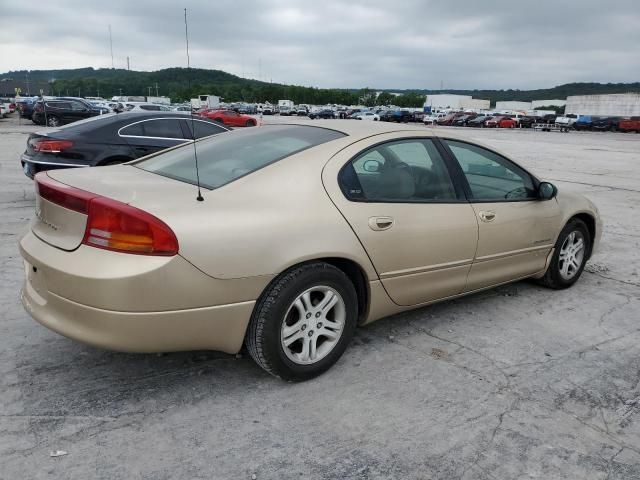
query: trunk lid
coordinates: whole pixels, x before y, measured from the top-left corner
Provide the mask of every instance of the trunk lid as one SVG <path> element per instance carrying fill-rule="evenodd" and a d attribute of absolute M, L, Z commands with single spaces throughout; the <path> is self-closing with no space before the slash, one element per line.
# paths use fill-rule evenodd
<path fill-rule="evenodd" d="M 45 189 L 47 180 L 51 179 L 72 191 L 72 195 L 83 195 L 86 199 L 97 196 L 106 197 L 139 208 L 155 215 L 159 212 L 170 211 L 174 208 L 184 208 L 186 203 L 195 204 L 196 191 L 193 185 L 174 180 L 127 165 L 74 169 L 53 170 L 41 174 L 36 178 L 44 181 Z M 84 237 L 88 217 L 86 212 L 78 211 L 77 205 L 61 205 L 45 198 L 40 194 L 36 194 L 36 214 L 31 226 L 33 233 L 44 242 L 66 251 L 72 251 L 79 247 Z"/>

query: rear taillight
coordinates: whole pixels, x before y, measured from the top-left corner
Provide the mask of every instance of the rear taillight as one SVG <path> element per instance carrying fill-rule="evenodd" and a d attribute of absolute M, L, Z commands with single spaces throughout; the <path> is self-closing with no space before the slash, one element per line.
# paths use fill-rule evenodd
<path fill-rule="evenodd" d="M 142 210 L 114 200 L 103 197 L 98 197 L 91 200 L 89 206 L 89 214 L 83 243 L 92 246 L 105 249 L 130 253 L 171 256 L 178 253 L 178 243 L 174 233 L 164 222 Z"/>
<path fill-rule="evenodd" d="M 74 146 L 74 142 L 67 140 L 53 140 L 43 139 L 41 140 L 37 140 L 33 142 L 32 147 L 35 152 L 48 153 L 59 153 Z"/>
<path fill-rule="evenodd" d="M 43 172 L 36 175 L 36 188 L 40 197 L 66 208 L 88 215 L 84 237 L 82 243 L 89 246 L 126 253 L 166 256 L 172 256 L 178 253 L 178 241 L 173 231 L 163 222 L 154 216 L 144 211 L 121 202 L 69 186 L 53 180 Z"/>
<path fill-rule="evenodd" d="M 80 213 L 87 214 L 89 210 L 89 201 L 98 195 L 78 189 L 53 180 L 43 172 L 36 174 L 35 180 L 37 193 L 40 197 L 63 207 Z"/>

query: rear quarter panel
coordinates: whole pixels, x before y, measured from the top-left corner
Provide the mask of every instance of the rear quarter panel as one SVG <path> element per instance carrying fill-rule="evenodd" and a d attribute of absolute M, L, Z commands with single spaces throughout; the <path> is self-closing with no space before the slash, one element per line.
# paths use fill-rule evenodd
<path fill-rule="evenodd" d="M 329 146 L 319 146 L 278 162 L 205 194 L 204 202 L 195 202 L 195 189 L 192 203 L 189 208 L 157 212 L 174 230 L 180 242 L 180 254 L 204 272 L 216 278 L 225 279 L 277 274 L 298 263 L 324 257 L 338 257 L 353 260 L 361 266 L 369 279 L 377 277 L 366 253 L 351 229 L 329 198 L 322 185 L 321 169 L 335 149 Z"/>

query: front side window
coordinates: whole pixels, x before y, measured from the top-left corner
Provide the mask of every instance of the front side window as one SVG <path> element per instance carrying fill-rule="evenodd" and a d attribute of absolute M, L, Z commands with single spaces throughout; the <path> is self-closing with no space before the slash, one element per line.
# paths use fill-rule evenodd
<path fill-rule="evenodd" d="M 452 140 L 445 140 L 459 164 L 467 180 L 474 200 L 491 201 L 520 200 L 537 199 L 537 192 L 532 177 L 525 171 L 502 156 L 478 146 Z"/>
<path fill-rule="evenodd" d="M 324 128 L 298 125 L 271 125 L 273 126 L 234 131 L 199 142 L 197 148 L 200 182 L 204 188 L 214 189 L 224 185 L 273 163 L 312 147 L 344 137 L 343 133 Z M 193 147 L 188 146 L 161 154 L 137 163 L 138 168 L 192 184 L 196 184 L 196 176 Z"/>
<path fill-rule="evenodd" d="M 417 203 L 435 201 L 444 202 L 457 200 L 454 187 L 444 161 L 432 141 L 427 139 L 409 139 L 378 145 L 363 152 L 346 165 L 341 171 L 339 180 L 342 191 L 348 199 L 356 201 Z"/>

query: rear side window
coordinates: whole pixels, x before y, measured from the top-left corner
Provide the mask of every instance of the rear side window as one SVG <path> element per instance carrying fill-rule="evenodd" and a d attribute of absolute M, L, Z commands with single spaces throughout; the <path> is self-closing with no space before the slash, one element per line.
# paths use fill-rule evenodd
<path fill-rule="evenodd" d="M 135 123 L 123 128 L 119 132 L 121 136 L 130 136 L 153 137 L 169 138 L 184 139 L 180 124 L 178 119 L 152 119 Z"/>
<path fill-rule="evenodd" d="M 411 139 L 385 143 L 364 151 L 345 166 L 341 171 L 339 179 L 340 186 L 345 196 L 352 201 L 420 203 L 427 202 L 448 202 L 457 200 L 455 190 L 444 161 L 432 141 L 428 139 Z"/>
<path fill-rule="evenodd" d="M 343 133 L 328 129 L 308 126 L 288 125 L 272 125 L 274 126 L 237 130 L 198 142 L 198 157 L 200 180 L 201 185 L 206 188 L 215 189 L 273 163 L 304 150 L 345 136 Z M 190 183 L 196 184 L 196 174 L 193 147 L 189 146 L 170 151 L 136 163 L 136 166 L 147 171 Z"/>
<path fill-rule="evenodd" d="M 201 138 L 221 133 L 228 131 L 219 125 L 194 119 L 193 122 L 193 128 L 195 131 L 195 138 Z M 187 124 L 190 132 L 192 130 L 192 122 L 189 120 L 187 120 Z M 193 132 L 192 135 L 193 138 Z"/>

